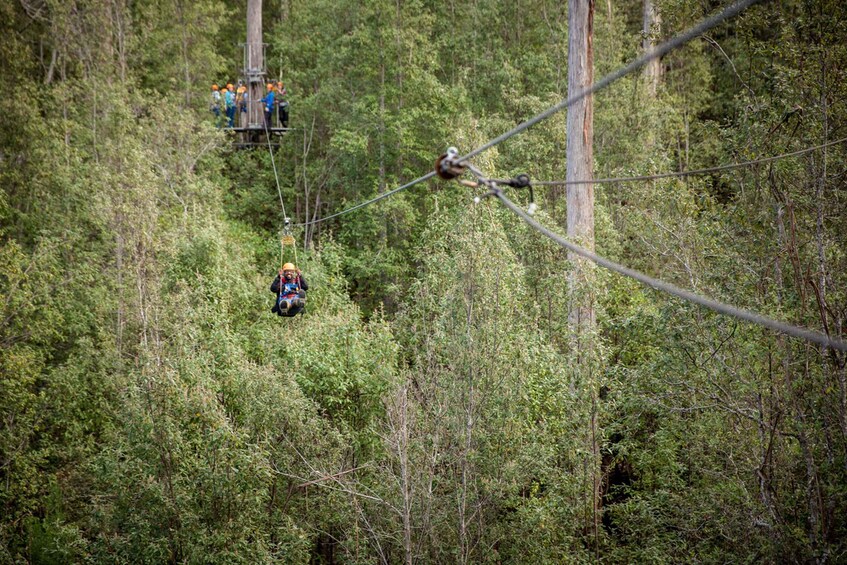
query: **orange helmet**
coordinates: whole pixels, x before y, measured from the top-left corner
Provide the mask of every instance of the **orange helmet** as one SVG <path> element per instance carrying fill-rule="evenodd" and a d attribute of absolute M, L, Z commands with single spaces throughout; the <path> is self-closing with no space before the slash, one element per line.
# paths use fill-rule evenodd
<path fill-rule="evenodd" d="M 231 91 L 234 89 L 233 84 L 229 83 L 226 86 L 227 89 Z"/>
<path fill-rule="evenodd" d="M 296 271 L 296 268 L 294 264 L 289 262 L 290 263 L 285 263 L 282 267 L 283 272 L 284 271 Z"/>
<path fill-rule="evenodd" d="M 269 91 L 273 89 L 274 87 L 273 83 L 268 83 L 267 86 L 267 90 Z"/>
<path fill-rule="evenodd" d="M 218 85 L 213 83 L 211 87 L 213 91 L 218 91 L 219 89 Z"/>

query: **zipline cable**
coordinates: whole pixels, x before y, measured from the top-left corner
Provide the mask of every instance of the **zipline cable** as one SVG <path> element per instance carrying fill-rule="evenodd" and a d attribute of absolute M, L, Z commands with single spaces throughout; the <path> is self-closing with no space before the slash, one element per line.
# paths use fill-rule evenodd
<path fill-rule="evenodd" d="M 556 113 L 599 91 L 650 62 L 661 57 L 714 27 L 726 20 L 735 16 L 760 0 L 739 0 L 719 13 L 706 19 L 679 35 L 657 46 L 652 50 L 616 71 L 605 76 L 587 88 L 562 101 L 477 148 L 467 154 L 457 158 L 456 162 L 461 163 L 550 117 Z"/>
<path fill-rule="evenodd" d="M 728 19 L 735 16 L 747 8 L 762 0 L 740 0 L 714 16 L 707 18 L 697 25 L 670 40 L 661 44 L 632 62 L 616 71 L 607 75 L 587 89 L 549 108 L 541 113 L 456 160 L 460 163 L 500 143 L 586 97 L 608 86 L 619 79 L 642 67 L 653 60 L 661 57 Z M 376 197 L 325 217 L 296 224 L 298 227 L 314 225 L 338 217 L 365 207 L 429 179 L 436 175 L 433 171 L 412 181 Z"/>
<path fill-rule="evenodd" d="M 531 181 L 532 186 L 557 186 L 591 184 L 605 184 L 638 181 L 648 181 L 676 177 L 681 177 L 711 173 L 751 166 L 758 164 L 771 162 L 816 151 L 834 145 L 847 142 L 847 136 L 840 139 L 789 153 L 747 161 L 694 170 L 627 177 L 616 177 L 591 180 L 577 180 Z"/>
<path fill-rule="evenodd" d="M 493 188 L 490 194 L 496 197 L 510 210 L 530 226 L 559 245 L 609 270 L 638 281 L 647 286 L 715 311 L 715 312 L 751 322 L 791 336 L 842 351 L 847 351 L 847 342 L 833 338 L 819 332 L 799 327 L 705 297 L 667 282 L 656 279 L 600 256 L 571 242 L 542 225 L 505 196 L 499 188 Z"/>
<path fill-rule="evenodd" d="M 339 212 L 318 219 L 296 224 L 298 226 L 305 226 L 314 225 L 328 220 L 337 217 L 341 216 L 359 209 L 391 196 L 396 193 L 409 188 L 434 177 L 436 172 L 432 171 L 414 180 L 371 199 L 350 207 Z"/>
<path fill-rule="evenodd" d="M 270 140 L 270 136 L 267 121 L 264 116 L 264 111 L 262 116 L 264 129 L 269 152 L 271 158 L 277 189 L 282 210 L 283 220 L 287 217 L 286 213 L 277 170 L 275 163 L 275 160 Z M 261 102 L 260 100 L 255 102 Z"/>
<path fill-rule="evenodd" d="M 275 159 L 270 140 L 270 134 L 267 121 L 263 116 L 263 123 L 266 139 L 274 173 L 276 185 L 281 206 L 284 224 L 284 234 L 280 241 L 280 268 L 284 263 L 285 238 L 290 235 L 288 231 L 289 223 L 284 204 L 277 168 L 275 164 Z M 297 249 L 296 245 L 291 245 L 294 251 L 295 265 L 298 265 L 297 254 Z"/>

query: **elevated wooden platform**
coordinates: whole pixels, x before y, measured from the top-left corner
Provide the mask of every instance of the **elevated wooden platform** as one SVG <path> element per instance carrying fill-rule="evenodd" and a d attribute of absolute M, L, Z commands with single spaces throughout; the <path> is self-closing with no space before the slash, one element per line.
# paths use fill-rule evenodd
<path fill-rule="evenodd" d="M 273 147 L 279 147 L 281 143 L 281 137 L 289 132 L 295 131 L 295 128 L 285 127 L 273 127 L 266 130 L 264 126 L 249 126 L 247 127 L 235 127 L 231 128 L 225 127 L 221 129 L 227 132 L 232 132 L 234 135 L 233 145 L 238 149 L 245 149 L 255 147 L 266 147 L 269 145 Z M 268 135 L 268 139 L 266 139 L 266 131 Z"/>
<path fill-rule="evenodd" d="M 266 131 L 273 134 L 280 135 L 290 131 L 295 131 L 295 128 L 285 127 L 272 127 L 267 129 L 262 126 L 249 126 L 247 127 L 233 127 L 231 128 L 227 127 L 221 128 L 227 131 L 241 133 L 255 133 L 264 134 Z"/>

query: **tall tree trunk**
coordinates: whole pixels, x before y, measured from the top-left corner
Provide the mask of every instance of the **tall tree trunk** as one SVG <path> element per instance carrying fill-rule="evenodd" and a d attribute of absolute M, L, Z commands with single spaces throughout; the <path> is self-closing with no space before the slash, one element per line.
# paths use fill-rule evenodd
<path fill-rule="evenodd" d="M 247 77 L 249 93 L 248 102 L 248 125 L 253 126 L 262 124 L 264 119 L 262 108 L 260 100 L 264 95 L 264 69 L 262 37 L 262 0 L 248 0 L 247 11 L 247 39 L 245 48 L 247 52 Z"/>
<path fill-rule="evenodd" d="M 572 253 L 568 253 L 572 268 L 570 279 L 571 298 L 568 319 L 580 372 L 586 376 L 590 375 L 593 355 L 591 349 L 595 324 L 593 293 L 590 288 L 594 265 Z M 595 0 L 569 0 L 568 9 L 569 30 L 568 47 L 568 96 L 571 97 L 593 85 L 593 25 Z M 587 96 L 570 107 L 567 116 L 566 180 L 571 181 L 593 181 L 593 96 Z M 594 249 L 594 190 L 592 184 L 577 184 L 567 186 L 567 232 L 569 239 L 590 250 Z M 593 533 L 596 540 L 600 506 L 600 468 L 598 438 L 597 391 L 593 378 L 587 379 L 589 385 L 591 406 L 587 438 L 592 460 Z"/>
<path fill-rule="evenodd" d="M 661 16 L 656 5 L 655 0 L 643 0 L 643 10 L 642 47 L 645 53 L 651 52 L 655 48 L 656 38 L 661 34 Z M 662 77 L 662 67 L 660 59 L 657 58 L 648 63 L 643 70 L 643 74 L 646 80 L 648 93 L 652 96 L 656 95 L 657 89 Z"/>
<path fill-rule="evenodd" d="M 568 92 L 569 98 L 591 86 L 593 82 L 593 28 L 594 0 L 569 0 L 568 81 Z M 570 107 L 567 116 L 567 145 L 566 154 L 567 164 L 566 181 L 577 181 L 593 180 L 593 96 L 588 96 Z M 567 234 L 570 239 L 589 249 L 594 249 L 594 189 L 592 184 L 567 185 Z M 570 252 L 568 257 L 574 266 L 570 284 L 575 293 L 569 311 L 569 321 L 572 329 L 579 333 L 594 326 L 595 319 L 594 308 L 590 297 L 583 289 L 590 263 Z"/>

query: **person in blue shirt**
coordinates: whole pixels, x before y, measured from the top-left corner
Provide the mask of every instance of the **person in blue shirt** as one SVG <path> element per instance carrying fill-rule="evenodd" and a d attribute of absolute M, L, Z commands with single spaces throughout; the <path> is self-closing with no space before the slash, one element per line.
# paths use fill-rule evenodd
<path fill-rule="evenodd" d="M 268 129 L 272 128 L 272 123 L 271 119 L 275 103 L 274 87 L 273 83 L 267 83 L 267 95 L 261 100 L 264 104 L 264 110 L 265 124 Z"/>

